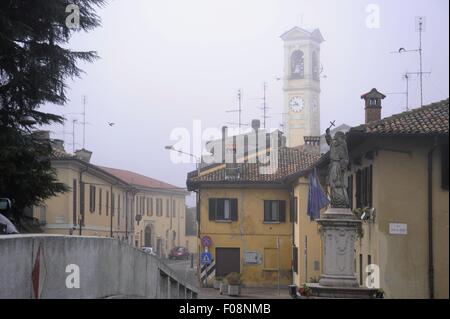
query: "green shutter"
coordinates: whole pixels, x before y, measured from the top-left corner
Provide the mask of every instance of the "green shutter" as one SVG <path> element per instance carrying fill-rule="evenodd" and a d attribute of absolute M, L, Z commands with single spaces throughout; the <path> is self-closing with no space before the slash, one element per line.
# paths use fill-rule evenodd
<path fill-rule="evenodd" d="M 230 199 L 231 209 L 231 220 L 233 221 L 237 221 L 238 219 L 238 203 L 237 199 Z"/>
<path fill-rule="evenodd" d="M 264 221 L 266 222 L 270 222 L 271 220 L 271 201 L 265 200 L 264 201 Z"/>
<path fill-rule="evenodd" d="M 286 201 L 279 201 L 279 222 L 286 222 Z"/>

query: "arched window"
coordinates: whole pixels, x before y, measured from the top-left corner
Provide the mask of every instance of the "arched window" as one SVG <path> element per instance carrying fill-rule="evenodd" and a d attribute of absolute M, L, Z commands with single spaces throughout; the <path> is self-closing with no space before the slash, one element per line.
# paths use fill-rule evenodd
<path fill-rule="evenodd" d="M 320 76 L 320 71 L 318 57 L 317 53 L 314 51 L 312 54 L 312 68 L 313 80 L 314 80 L 318 81 Z"/>
<path fill-rule="evenodd" d="M 297 50 L 292 53 L 291 58 L 291 77 L 294 78 L 304 78 L 304 55 L 303 51 L 299 50 Z"/>

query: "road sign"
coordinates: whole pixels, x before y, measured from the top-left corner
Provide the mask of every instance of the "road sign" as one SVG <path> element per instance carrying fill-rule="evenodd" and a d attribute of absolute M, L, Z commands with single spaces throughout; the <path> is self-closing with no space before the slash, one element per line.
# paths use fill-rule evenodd
<path fill-rule="evenodd" d="M 201 242 L 202 246 L 206 247 L 210 247 L 212 244 L 212 239 L 208 236 L 204 236 L 201 238 Z"/>
<path fill-rule="evenodd" d="M 211 253 L 207 252 L 203 252 L 201 255 L 201 260 L 200 260 L 202 265 L 207 265 L 211 264 L 212 260 L 212 256 Z"/>

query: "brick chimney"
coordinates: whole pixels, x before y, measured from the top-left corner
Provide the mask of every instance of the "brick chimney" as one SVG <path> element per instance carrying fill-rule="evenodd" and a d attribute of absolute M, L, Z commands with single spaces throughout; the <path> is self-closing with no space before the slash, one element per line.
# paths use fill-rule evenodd
<path fill-rule="evenodd" d="M 383 94 L 377 91 L 374 87 L 371 91 L 362 95 L 361 98 L 365 100 L 365 122 L 366 124 L 372 122 L 381 120 L 381 108 L 382 110 L 381 100 L 387 97 Z"/>
<path fill-rule="evenodd" d="M 320 155 L 320 136 L 305 136 L 304 138 L 304 142 L 303 149 L 306 153 Z"/>

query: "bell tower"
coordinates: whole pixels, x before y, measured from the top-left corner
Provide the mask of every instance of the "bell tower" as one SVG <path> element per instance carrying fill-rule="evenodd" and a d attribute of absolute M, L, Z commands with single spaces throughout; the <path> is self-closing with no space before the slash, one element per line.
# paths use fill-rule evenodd
<path fill-rule="evenodd" d="M 295 27 L 285 33 L 280 37 L 284 42 L 284 67 L 283 86 L 284 100 L 283 121 L 284 131 L 287 138 L 287 146 L 292 147 L 298 146 L 304 144 L 304 137 L 313 136 L 320 136 L 320 75 L 321 71 L 320 60 L 320 45 L 324 40 L 318 29 L 308 30 L 299 27 Z"/>

